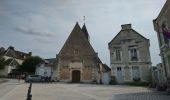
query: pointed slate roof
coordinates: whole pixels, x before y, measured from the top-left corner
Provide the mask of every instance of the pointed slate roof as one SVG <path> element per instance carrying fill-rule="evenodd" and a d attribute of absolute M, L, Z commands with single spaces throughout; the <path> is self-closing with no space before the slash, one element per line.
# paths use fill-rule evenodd
<path fill-rule="evenodd" d="M 79 44 L 82 46 L 87 46 L 87 48 L 85 49 L 87 49 L 89 54 L 92 55 L 96 55 L 96 54 L 93 48 L 87 38 L 85 34 L 80 27 L 77 21 L 76 24 L 73 29 L 69 36 L 64 44 L 64 45 L 61 50 L 60 49 L 59 55 L 62 54 L 69 53 L 67 52 L 62 52 L 67 50 L 65 49 L 70 49 L 71 47 L 71 49 L 75 46 L 73 45 L 77 45 L 77 41 L 75 40 L 79 40 Z M 84 26 L 83 30 L 87 32 L 86 35 L 88 33 L 86 27 Z M 82 44 L 83 41 L 84 44 Z"/>
<path fill-rule="evenodd" d="M 89 40 L 89 35 L 85 24 L 84 24 L 81 30 L 82 30 L 88 40 Z"/>

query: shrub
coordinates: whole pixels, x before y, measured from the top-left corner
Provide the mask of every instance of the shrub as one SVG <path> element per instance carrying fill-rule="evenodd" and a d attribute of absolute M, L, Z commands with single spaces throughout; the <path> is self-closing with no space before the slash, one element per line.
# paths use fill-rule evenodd
<path fill-rule="evenodd" d="M 109 84 L 113 85 L 116 84 L 116 80 L 115 76 L 111 76 L 111 78 Z"/>
<path fill-rule="evenodd" d="M 142 79 L 138 77 L 135 77 L 134 76 L 133 81 L 138 82 Z"/>
<path fill-rule="evenodd" d="M 167 88 L 167 84 L 165 83 L 159 83 L 156 87 L 157 90 L 160 91 L 166 91 Z"/>
<path fill-rule="evenodd" d="M 156 88 L 156 83 L 150 83 L 149 86 L 149 88 Z"/>
<path fill-rule="evenodd" d="M 168 86 L 167 89 L 168 94 L 170 94 L 170 86 Z"/>
<path fill-rule="evenodd" d="M 148 86 L 150 84 L 147 82 L 129 82 L 126 84 L 133 86 Z"/>

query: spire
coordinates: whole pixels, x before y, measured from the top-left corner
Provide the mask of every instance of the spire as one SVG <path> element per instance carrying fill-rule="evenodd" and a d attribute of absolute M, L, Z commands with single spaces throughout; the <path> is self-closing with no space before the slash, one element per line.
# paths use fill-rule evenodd
<path fill-rule="evenodd" d="M 81 30 L 82 30 L 88 40 L 89 40 L 89 36 L 85 23 L 84 24 Z"/>
<path fill-rule="evenodd" d="M 80 27 L 77 21 L 76 24 L 73 29 L 72 32 L 74 31 L 78 31 L 82 29 Z"/>

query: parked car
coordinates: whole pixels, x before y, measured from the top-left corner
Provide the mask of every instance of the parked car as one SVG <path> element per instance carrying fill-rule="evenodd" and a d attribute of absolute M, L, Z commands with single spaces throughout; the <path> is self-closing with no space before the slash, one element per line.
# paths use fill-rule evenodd
<path fill-rule="evenodd" d="M 40 82 L 44 81 L 44 78 L 42 76 L 38 75 L 28 75 L 25 80 L 25 82 L 31 82 L 29 81 L 36 82 Z"/>

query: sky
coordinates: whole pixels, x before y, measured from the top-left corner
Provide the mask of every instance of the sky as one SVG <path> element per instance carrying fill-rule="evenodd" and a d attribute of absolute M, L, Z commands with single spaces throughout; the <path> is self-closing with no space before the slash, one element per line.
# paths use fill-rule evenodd
<path fill-rule="evenodd" d="M 85 23 L 90 36 L 90 42 L 94 49 L 98 54 L 103 63 L 110 65 L 110 57 L 109 53 L 108 44 L 121 29 L 121 24 L 132 24 L 132 28 L 148 39 L 150 39 L 150 49 L 152 64 L 155 65 L 161 62 L 159 54 L 159 49 L 157 35 L 153 28 L 153 24 L 152 20 L 156 18 L 160 12 L 166 0 L 0 0 L 0 47 L 8 48 L 10 46 L 14 46 L 16 50 L 26 52 L 30 52 L 43 58 L 54 58 L 58 54 L 72 30 L 77 21 L 82 28 L 84 23 L 83 16 L 85 16 Z"/>

